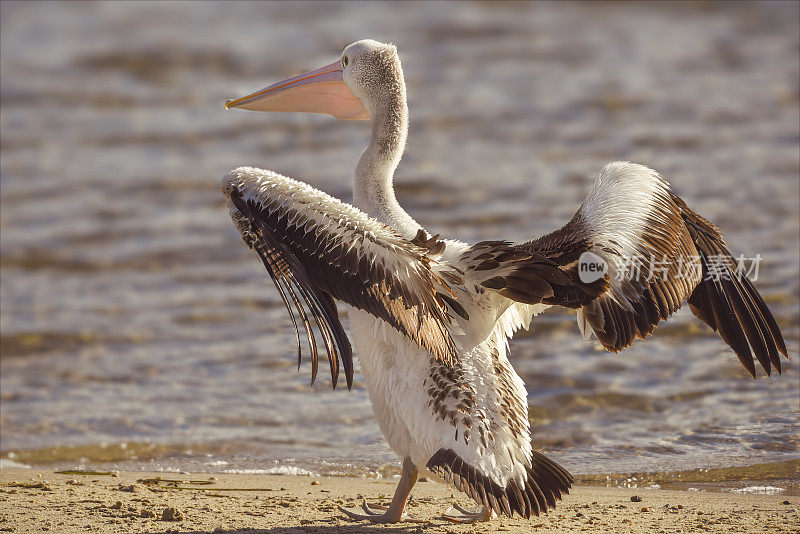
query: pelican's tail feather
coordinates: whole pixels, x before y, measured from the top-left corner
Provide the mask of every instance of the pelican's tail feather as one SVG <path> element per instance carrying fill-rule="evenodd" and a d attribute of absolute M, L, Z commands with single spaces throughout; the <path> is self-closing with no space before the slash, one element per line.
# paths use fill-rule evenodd
<path fill-rule="evenodd" d="M 512 517 L 515 512 L 526 519 L 537 515 L 555 507 L 556 501 L 561 499 L 562 494 L 568 494 L 574 479 L 564 468 L 539 452 L 533 451 L 532 456 L 531 467 L 526 469 L 527 475 L 523 488 L 513 477 L 504 488 L 483 473 L 477 468 L 467 463 L 452 450 L 443 448 L 438 450 L 427 463 L 427 468 L 468 495 L 479 504 L 489 507 L 496 513 Z"/>

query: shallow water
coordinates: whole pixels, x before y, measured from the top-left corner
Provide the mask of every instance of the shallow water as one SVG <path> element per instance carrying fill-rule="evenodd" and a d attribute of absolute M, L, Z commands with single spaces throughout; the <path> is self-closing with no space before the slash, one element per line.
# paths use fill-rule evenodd
<path fill-rule="evenodd" d="M 512 344 L 513 363 L 529 388 L 537 443 L 575 473 L 654 471 L 750 464 L 799 457 L 798 394 L 800 187 L 797 4 L 667 6 L 450 3 L 407 6 L 319 4 L 3 4 L 0 93 L 0 268 L 1 303 L 0 448 L 3 457 L 29 464 L 114 465 L 128 468 L 206 470 L 301 468 L 320 472 L 391 473 L 397 461 L 380 435 L 359 376 L 352 392 L 333 391 L 324 377 L 311 387 L 308 363 L 297 373 L 290 320 L 255 256 L 243 246 L 224 209 L 217 183 L 228 168 L 248 164 L 279 170 L 347 200 L 353 166 L 368 137 L 368 126 L 320 116 L 223 112 L 224 100 L 333 60 L 347 43 L 366 36 L 397 43 L 404 63 L 412 116 L 408 147 L 396 179 L 399 199 L 430 231 L 471 241 L 489 238 L 530 239 L 563 224 L 574 212 L 601 166 L 614 158 L 636 161 L 657 168 L 692 207 L 721 227 L 733 252 L 764 256 L 757 284 L 782 327 L 790 353 L 783 376 L 750 380 L 726 345 L 684 309 L 645 343 L 613 356 L 580 339 L 573 314 L 557 311 L 542 316 Z"/>

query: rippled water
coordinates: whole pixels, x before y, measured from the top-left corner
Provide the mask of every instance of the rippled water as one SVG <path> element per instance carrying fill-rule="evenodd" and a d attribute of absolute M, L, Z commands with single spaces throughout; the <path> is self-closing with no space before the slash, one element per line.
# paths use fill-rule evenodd
<path fill-rule="evenodd" d="M 311 388 L 308 364 L 296 373 L 290 321 L 256 257 L 243 246 L 223 207 L 217 184 L 226 170 L 245 163 L 275 169 L 347 200 L 354 163 L 368 137 L 368 126 L 321 116 L 224 112 L 223 100 L 330 61 L 351 41 L 368 36 L 398 44 L 406 73 L 412 118 L 408 148 L 397 174 L 398 196 L 410 213 L 431 231 L 472 241 L 489 238 L 530 239 L 561 225 L 572 215 L 603 163 L 619 158 L 641 162 L 660 170 L 692 207 L 721 226 L 733 251 L 765 257 L 757 284 L 782 326 L 792 358 L 781 377 L 750 379 L 718 337 L 683 310 L 651 339 L 615 356 L 580 340 L 572 313 L 555 310 L 513 342 L 513 362 L 529 387 L 537 443 L 575 473 L 682 469 L 798 458 L 799 183 L 798 4 L 596 5 L 453 3 L 403 5 L 110 3 L 1 4 L 2 35 L 0 203 L 2 457 L 29 463 L 98 464 L 198 470 L 269 469 L 287 465 L 325 471 L 361 471 L 397 461 L 378 431 L 363 385 L 333 392 L 324 378 Z"/>

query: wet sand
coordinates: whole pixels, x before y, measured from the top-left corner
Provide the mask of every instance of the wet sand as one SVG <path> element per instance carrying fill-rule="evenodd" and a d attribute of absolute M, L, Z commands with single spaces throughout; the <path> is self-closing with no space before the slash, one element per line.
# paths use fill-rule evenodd
<path fill-rule="evenodd" d="M 615 532 L 794 532 L 800 521 L 800 497 L 794 496 L 613 488 L 579 485 L 548 515 L 527 520 L 502 518 L 478 525 L 456 525 L 438 517 L 454 501 L 471 509 L 470 501 L 448 486 L 429 481 L 416 484 L 408 510 L 422 522 L 384 526 L 348 521 L 336 507 L 358 505 L 363 498 L 372 504 L 388 504 L 397 481 L 343 477 L 320 477 L 252 474 L 90 473 L 57 473 L 51 470 L 3 469 L 0 475 L 0 532 L 142 532 L 275 533 L 316 532 L 320 533 L 397 531 L 404 532 L 532 532 L 598 531 Z"/>

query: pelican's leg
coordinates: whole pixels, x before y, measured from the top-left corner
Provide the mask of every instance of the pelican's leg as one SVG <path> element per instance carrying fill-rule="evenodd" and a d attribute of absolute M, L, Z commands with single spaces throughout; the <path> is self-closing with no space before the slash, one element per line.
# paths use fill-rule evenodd
<path fill-rule="evenodd" d="M 358 508 L 352 509 L 348 509 L 340 506 L 339 509 L 351 518 L 361 520 L 368 520 L 377 523 L 394 523 L 404 521 L 414 521 L 415 519 L 409 517 L 404 514 L 405 505 L 412 488 L 416 482 L 418 475 L 418 470 L 408 457 L 404 459 L 402 474 L 392 500 L 391 504 L 388 508 L 380 507 L 373 508 L 367 505 L 365 500 L 360 509 L 365 513 L 360 513 Z"/>
<path fill-rule="evenodd" d="M 443 518 L 456 523 L 472 523 L 485 522 L 491 520 L 495 515 L 493 511 L 488 507 L 484 505 L 481 510 L 474 512 L 470 512 L 460 506 L 456 503 L 453 503 L 452 507 L 443 514 Z M 454 511 L 460 512 L 457 515 Z"/>

